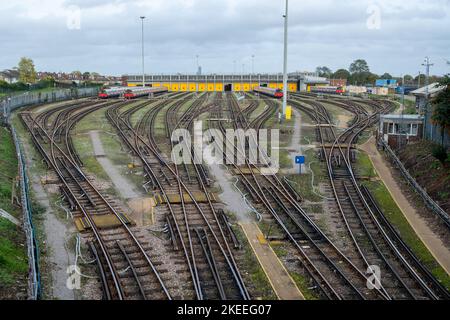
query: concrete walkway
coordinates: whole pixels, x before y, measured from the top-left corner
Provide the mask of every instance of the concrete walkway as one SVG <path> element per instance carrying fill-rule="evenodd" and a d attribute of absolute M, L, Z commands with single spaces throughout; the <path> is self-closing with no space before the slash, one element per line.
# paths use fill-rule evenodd
<path fill-rule="evenodd" d="M 101 141 L 99 135 L 98 131 L 90 131 L 89 133 L 93 147 L 95 156 L 113 183 L 115 187 L 119 192 L 123 198 L 127 199 L 131 199 L 138 198 L 140 195 L 135 191 L 133 186 L 121 173 L 118 169 L 111 161 L 109 158 L 105 157 L 105 152 Z"/>
<path fill-rule="evenodd" d="M 292 278 L 268 243 L 266 242 L 262 233 L 257 224 L 253 220 L 250 213 L 251 209 L 244 200 L 241 194 L 235 188 L 233 184 L 233 179 L 235 179 L 227 169 L 212 158 L 205 156 L 211 174 L 216 182 L 222 190 L 220 197 L 225 205 L 227 210 L 234 213 L 250 244 L 252 249 L 278 298 L 282 300 L 303 300 L 305 299 Z"/>
<path fill-rule="evenodd" d="M 360 146 L 361 150 L 366 152 L 371 160 L 375 169 L 379 176 L 386 186 L 394 200 L 413 229 L 434 257 L 449 275 L 450 273 L 450 248 L 447 248 L 440 238 L 431 230 L 426 221 L 422 218 L 413 205 L 412 206 L 393 177 L 390 169 L 386 163 L 382 155 L 376 147 L 375 138 L 373 137 L 364 144 Z"/>
<path fill-rule="evenodd" d="M 264 236 L 257 225 L 253 222 L 240 223 L 240 224 L 251 246 L 271 285 L 277 296 L 281 300 L 304 300 L 304 296 L 300 291 L 292 278 L 281 262 L 278 258 L 273 250 L 265 240 Z"/>
<path fill-rule="evenodd" d="M 295 117 L 294 119 L 295 121 L 293 128 L 292 140 L 287 149 L 289 153 L 289 158 L 291 159 L 292 165 L 290 169 L 283 170 L 285 174 L 298 174 L 299 171 L 298 164 L 295 163 L 295 157 L 299 155 L 304 155 L 306 150 L 312 146 L 304 146 L 302 143 L 302 137 L 301 133 L 302 123 L 302 118 L 301 114 L 295 107 L 292 111 Z M 303 165 L 302 168 L 303 173 L 308 173 L 309 169 L 307 166 Z"/>

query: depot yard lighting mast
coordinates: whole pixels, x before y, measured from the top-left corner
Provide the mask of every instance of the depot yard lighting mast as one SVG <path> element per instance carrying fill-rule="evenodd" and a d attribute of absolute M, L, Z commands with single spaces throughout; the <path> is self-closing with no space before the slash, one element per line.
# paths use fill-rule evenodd
<path fill-rule="evenodd" d="M 283 111 L 283 118 L 287 117 L 286 116 L 287 102 L 287 55 L 288 46 L 287 44 L 288 36 L 288 0 L 286 0 L 285 10 L 284 21 L 284 53 L 283 74 L 283 107 L 282 105 Z"/>
<path fill-rule="evenodd" d="M 145 87 L 145 70 L 144 53 L 144 22 L 145 16 L 140 16 L 140 18 L 142 22 L 142 87 Z"/>

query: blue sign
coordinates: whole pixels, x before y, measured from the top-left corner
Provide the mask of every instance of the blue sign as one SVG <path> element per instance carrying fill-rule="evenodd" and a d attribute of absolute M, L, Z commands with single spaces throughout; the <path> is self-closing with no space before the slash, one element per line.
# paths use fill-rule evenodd
<path fill-rule="evenodd" d="M 298 164 L 305 164 L 305 156 L 296 156 L 295 159 L 295 163 Z"/>

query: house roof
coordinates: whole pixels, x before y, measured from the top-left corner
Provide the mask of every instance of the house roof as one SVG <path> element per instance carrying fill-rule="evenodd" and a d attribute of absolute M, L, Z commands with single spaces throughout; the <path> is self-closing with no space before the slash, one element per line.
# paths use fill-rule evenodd
<path fill-rule="evenodd" d="M 416 114 L 415 115 L 411 115 L 391 114 L 380 115 L 380 121 L 383 122 L 388 121 L 392 121 L 396 123 L 419 123 L 423 122 L 424 118 L 424 116 Z"/>
<path fill-rule="evenodd" d="M 17 70 L 7 69 L 6 70 L 0 71 L 0 75 L 4 77 L 5 78 L 19 78 L 19 72 Z"/>
<path fill-rule="evenodd" d="M 421 96 L 425 96 L 428 88 L 428 95 L 433 95 L 445 89 L 447 87 L 443 86 L 439 86 L 439 83 L 436 82 L 424 87 L 418 89 L 411 92 L 412 95 Z"/>

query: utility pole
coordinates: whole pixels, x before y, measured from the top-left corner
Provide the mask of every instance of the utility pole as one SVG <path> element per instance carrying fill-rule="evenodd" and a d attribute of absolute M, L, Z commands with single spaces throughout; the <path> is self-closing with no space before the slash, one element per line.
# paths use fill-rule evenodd
<path fill-rule="evenodd" d="M 425 117 L 424 130 L 424 137 L 426 137 L 426 133 L 428 117 L 428 112 L 429 92 L 429 83 L 430 67 L 434 65 L 430 63 L 430 60 L 428 56 L 425 59 L 424 63 L 421 65 L 426 67 L 425 89 L 425 98 L 424 113 Z"/>
<path fill-rule="evenodd" d="M 421 76 L 421 71 L 419 71 L 418 80 L 418 88 L 420 88 L 420 84 L 421 78 L 420 80 Z"/>
<path fill-rule="evenodd" d="M 141 16 L 140 18 L 142 22 L 142 87 L 145 87 L 145 70 L 144 53 L 144 22 L 145 16 Z"/>
<path fill-rule="evenodd" d="M 284 23 L 284 53 L 283 74 L 283 104 L 282 108 L 283 114 L 282 116 L 283 120 L 286 116 L 287 102 L 287 70 L 287 54 L 288 46 L 287 42 L 288 38 L 288 0 L 286 0 L 285 8 Z"/>

